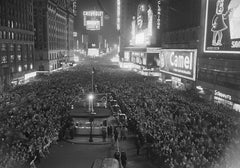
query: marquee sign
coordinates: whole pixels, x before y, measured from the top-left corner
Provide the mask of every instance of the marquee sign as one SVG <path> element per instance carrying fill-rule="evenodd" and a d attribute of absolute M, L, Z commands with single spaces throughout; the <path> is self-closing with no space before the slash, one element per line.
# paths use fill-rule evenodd
<path fill-rule="evenodd" d="M 209 53 L 240 53 L 240 1 L 238 0 L 206 0 L 206 16 L 205 20 L 204 43 L 204 52 Z"/>
<path fill-rule="evenodd" d="M 92 30 L 92 31 L 96 30 L 100 30 L 100 27 L 103 26 L 103 11 L 98 11 L 93 10 L 89 11 L 83 11 L 84 21 L 84 27 L 85 25 L 87 30 Z"/>
<path fill-rule="evenodd" d="M 176 76 L 184 78 L 195 81 L 196 75 L 196 64 L 197 50 L 185 50 L 175 49 L 167 49 L 159 52 L 159 56 L 158 65 L 161 72 Z"/>

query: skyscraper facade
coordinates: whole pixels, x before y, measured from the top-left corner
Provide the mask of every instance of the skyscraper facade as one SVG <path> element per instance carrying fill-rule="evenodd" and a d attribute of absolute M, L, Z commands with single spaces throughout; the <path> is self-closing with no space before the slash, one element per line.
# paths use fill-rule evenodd
<path fill-rule="evenodd" d="M 34 37 L 33 14 L 33 0 L 10 0 L 6 1 L 0 1 L 0 91 L 9 86 L 13 82 L 20 83 L 18 82 L 24 80 L 26 74 L 33 71 L 34 63 Z"/>
<path fill-rule="evenodd" d="M 34 0 L 34 17 L 35 39 L 36 70 L 41 71 L 52 71 L 60 68 L 63 62 L 68 62 L 69 58 L 72 53 L 73 46 L 72 42 L 73 34 L 73 1 L 69 0 Z"/>

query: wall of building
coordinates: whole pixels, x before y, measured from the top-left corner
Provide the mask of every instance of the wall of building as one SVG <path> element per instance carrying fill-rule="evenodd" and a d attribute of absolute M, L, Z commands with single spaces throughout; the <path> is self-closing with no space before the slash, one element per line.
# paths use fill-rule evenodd
<path fill-rule="evenodd" d="M 232 102 L 231 106 L 235 108 L 236 110 L 240 110 L 240 107 L 236 107 L 240 104 L 240 60 L 239 53 L 240 55 L 240 49 L 236 47 L 237 48 L 231 48 L 227 46 L 231 40 L 225 38 L 230 35 L 227 34 L 229 30 L 223 31 L 222 46 L 217 46 L 207 47 L 211 45 L 207 40 L 208 36 L 212 36 L 213 32 L 209 31 L 207 33 L 207 19 L 212 22 L 212 19 L 210 15 L 212 11 L 215 13 L 216 4 L 208 4 L 209 9 L 211 5 L 212 9 L 207 10 L 206 6 L 208 2 L 215 3 L 218 1 L 212 1 L 202 0 L 202 7 L 201 12 L 202 10 L 201 20 L 200 35 L 199 39 L 201 43 L 200 42 L 198 53 L 199 51 L 198 72 L 198 78 L 197 85 L 201 86 L 205 90 L 206 94 L 210 101 L 216 101 L 216 97 L 217 97 L 216 93 L 221 92 L 221 94 L 228 95 L 228 101 Z M 226 20 L 226 25 L 230 28 L 229 21 L 229 16 Z M 224 4 L 225 12 L 227 11 L 227 6 L 230 4 Z M 211 50 L 215 48 L 217 50 Z M 226 99 L 225 97 L 220 99 Z"/>
<path fill-rule="evenodd" d="M 1 89 L 5 86 L 10 85 L 11 81 L 19 79 L 24 78 L 24 74 L 32 71 L 34 64 L 34 42 L 33 19 L 33 0 L 24 0 L 20 1 L 16 0 L 12 0 L 10 1 L 0 1 L 0 81 Z"/>
<path fill-rule="evenodd" d="M 61 62 L 68 62 L 70 56 L 73 55 L 73 10 L 72 8 L 73 2 L 64 0 L 60 1 L 46 0 L 34 0 L 34 15 L 35 23 L 34 21 L 35 29 L 35 43 L 36 65 L 36 69 L 39 70 L 50 71 L 55 70 L 61 67 Z"/>

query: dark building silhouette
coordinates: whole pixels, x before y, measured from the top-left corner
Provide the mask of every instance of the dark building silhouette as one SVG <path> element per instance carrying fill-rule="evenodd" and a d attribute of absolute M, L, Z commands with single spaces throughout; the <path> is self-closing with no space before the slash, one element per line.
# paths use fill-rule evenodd
<path fill-rule="evenodd" d="M 10 1 L 0 1 L 0 90 L 8 86 L 12 82 L 18 83 L 22 81 L 26 78 L 25 74 L 27 74 L 33 71 L 34 63 L 34 37 L 33 14 L 33 0 L 12 0 Z"/>
<path fill-rule="evenodd" d="M 68 62 L 73 55 L 73 28 L 74 12 L 73 7 L 74 1 L 70 0 L 34 0 L 34 16 L 35 38 L 35 46 L 36 66 L 36 70 L 41 71 L 52 71 L 57 69 L 61 67 L 63 62 Z"/>

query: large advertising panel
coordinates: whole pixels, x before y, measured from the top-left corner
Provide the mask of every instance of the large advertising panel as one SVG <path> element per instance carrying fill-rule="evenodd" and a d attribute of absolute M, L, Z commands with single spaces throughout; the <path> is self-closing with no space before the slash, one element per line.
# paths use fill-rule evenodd
<path fill-rule="evenodd" d="M 159 52 L 159 57 L 158 64 L 160 71 L 161 72 L 176 76 L 184 78 L 195 81 L 196 77 L 196 64 L 197 50 L 171 49 L 167 49 Z"/>
<path fill-rule="evenodd" d="M 83 11 L 84 21 L 84 26 L 86 26 L 86 29 L 91 31 L 95 31 L 100 30 L 101 26 L 103 26 L 103 11 L 97 11 L 91 10 L 93 11 Z"/>
<path fill-rule="evenodd" d="M 136 20 L 135 22 L 135 17 L 133 20 L 133 25 L 136 21 L 136 28 L 135 26 L 132 26 L 132 32 L 134 31 L 135 34 L 133 35 L 132 33 L 132 43 L 138 45 L 145 45 L 143 46 L 150 45 L 151 43 L 151 38 L 153 35 L 153 12 L 152 7 L 149 3 L 143 2 L 139 4 L 137 10 L 137 15 Z"/>
<path fill-rule="evenodd" d="M 204 52 L 209 53 L 240 53 L 240 0 L 206 0 L 206 16 L 205 21 L 204 48 Z"/>
<path fill-rule="evenodd" d="M 86 23 L 86 29 L 89 30 L 100 30 L 100 21 L 98 20 L 87 20 Z"/>

